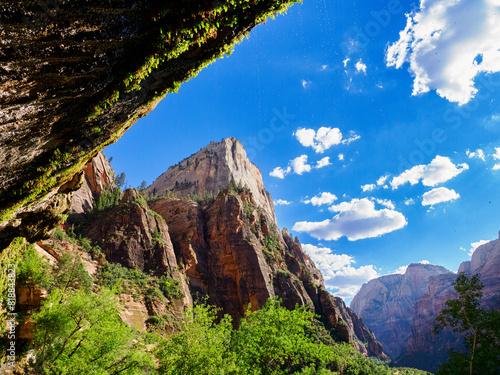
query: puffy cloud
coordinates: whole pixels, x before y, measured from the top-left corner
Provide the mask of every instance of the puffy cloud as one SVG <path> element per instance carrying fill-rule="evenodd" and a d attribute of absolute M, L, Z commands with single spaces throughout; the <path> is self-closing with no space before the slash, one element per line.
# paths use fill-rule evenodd
<path fill-rule="evenodd" d="M 428 265 L 431 263 L 427 260 L 421 260 L 421 261 L 417 263 L 421 264 Z"/>
<path fill-rule="evenodd" d="M 393 178 L 391 182 L 392 189 L 396 189 L 400 186 L 409 183 L 413 185 L 417 184 L 421 179 L 423 186 L 433 186 L 448 181 L 470 167 L 466 163 L 457 166 L 451 162 L 451 160 L 447 157 L 443 157 L 438 155 L 427 165 L 417 165 L 405 171 L 398 176 Z"/>
<path fill-rule="evenodd" d="M 302 155 L 298 157 L 289 161 L 289 165 L 285 168 L 279 167 L 274 168 L 269 174 L 270 176 L 275 177 L 282 179 L 286 176 L 292 172 L 296 174 L 301 175 L 306 172 L 310 172 L 312 167 L 307 163 L 308 157 L 307 155 Z"/>
<path fill-rule="evenodd" d="M 389 200 L 385 199 L 375 199 L 375 201 L 381 205 L 382 205 L 392 210 L 396 209 L 395 208 L 395 206 L 393 202 Z"/>
<path fill-rule="evenodd" d="M 464 104 L 474 97 L 477 91 L 474 80 L 479 73 L 492 73 L 500 71 L 500 2 L 496 0 L 422 0 L 418 11 L 408 14 L 406 28 L 400 32 L 398 41 L 388 47 L 386 57 L 387 65 L 400 69 L 406 61 L 410 65 L 409 70 L 414 77 L 413 96 L 435 89 L 438 95 L 452 102 Z"/>
<path fill-rule="evenodd" d="M 493 166 L 493 170 L 500 170 L 500 164 L 496 164 Z"/>
<path fill-rule="evenodd" d="M 466 151 L 466 156 L 467 154 L 468 158 L 472 158 L 471 159 L 476 157 L 484 161 L 485 161 L 485 155 L 483 150 L 481 149 L 477 149 L 476 151 L 472 152 L 469 150 Z"/>
<path fill-rule="evenodd" d="M 302 79 L 301 82 L 302 87 L 305 88 L 309 87 L 310 86 L 312 82 L 309 80 Z"/>
<path fill-rule="evenodd" d="M 332 146 L 340 144 L 342 141 L 342 134 L 339 128 L 320 127 L 317 132 L 314 129 L 300 128 L 294 133 L 294 135 L 304 147 L 311 147 L 318 153 L 322 153 L 332 147 Z"/>
<path fill-rule="evenodd" d="M 378 179 L 376 183 L 377 183 L 378 186 L 381 186 L 385 184 L 389 176 L 390 175 L 386 175 L 382 176 Z"/>
<path fill-rule="evenodd" d="M 293 134 L 302 145 L 306 147 L 312 147 L 316 153 L 322 153 L 333 146 L 341 144 L 349 144 L 361 137 L 351 130 L 349 133 L 349 137 L 343 139 L 343 136 L 339 128 L 322 127 L 315 131 L 314 129 L 304 128 L 300 128 Z"/>
<path fill-rule="evenodd" d="M 341 161 L 345 160 L 344 159 L 344 154 L 338 154 L 338 159 Z"/>
<path fill-rule="evenodd" d="M 359 73 L 363 72 L 366 76 L 367 66 L 367 65 L 363 63 L 361 59 L 355 64 L 355 66 L 358 73 Z"/>
<path fill-rule="evenodd" d="M 307 164 L 308 156 L 306 155 L 301 155 L 291 161 L 291 167 L 293 168 L 293 172 L 299 175 L 301 175 L 306 172 L 310 172 L 311 170 L 311 166 Z"/>
<path fill-rule="evenodd" d="M 365 184 L 367 185 L 362 185 L 361 188 L 363 192 L 369 192 L 373 191 L 376 187 L 376 185 L 374 184 Z"/>
<path fill-rule="evenodd" d="M 457 199 L 461 196 L 452 189 L 451 190 L 444 187 L 439 187 L 432 190 L 423 194 L 423 198 L 422 203 L 423 206 L 433 205 Z"/>
<path fill-rule="evenodd" d="M 300 232 L 306 232 L 314 238 L 328 240 L 336 240 L 343 236 L 347 237 L 351 241 L 367 238 L 377 237 L 390 232 L 403 228 L 407 223 L 406 219 L 402 213 L 387 208 L 379 210 L 375 210 L 375 203 L 369 199 L 365 198 L 361 199 L 354 199 L 350 202 L 343 202 L 337 205 L 330 206 L 329 210 L 335 212 L 340 212 L 332 218 L 319 222 L 310 222 L 304 221 L 295 223 L 293 230 Z"/>
<path fill-rule="evenodd" d="M 348 62 L 349 64 L 350 58 L 347 58 L 344 60 L 343 61 L 344 68 L 347 67 Z"/>
<path fill-rule="evenodd" d="M 305 252 L 313 261 L 324 277 L 326 287 L 331 290 L 337 295 L 343 298 L 352 298 L 358 292 L 362 285 L 370 280 L 379 276 L 373 265 L 368 265 L 357 268 L 352 265 L 356 262 L 352 256 L 345 254 L 334 254 L 331 249 L 324 247 L 320 247 L 308 244 L 303 244 L 302 246 Z"/>
<path fill-rule="evenodd" d="M 316 169 L 323 168 L 323 167 L 331 165 L 330 159 L 329 157 L 325 157 L 317 161 L 317 163 L 315 167 Z"/>
<path fill-rule="evenodd" d="M 286 169 L 280 167 L 276 167 L 273 171 L 271 171 L 269 175 L 273 177 L 278 177 L 276 178 L 284 179 L 286 175 L 288 175 L 291 171 L 291 167 L 287 167 Z"/>
<path fill-rule="evenodd" d="M 491 241 L 483 240 L 479 240 L 481 241 L 471 243 L 471 247 L 468 254 L 470 256 L 472 256 L 475 250 L 480 246 L 489 242 Z M 462 250 L 467 251 L 465 248 L 461 248 Z"/>
<path fill-rule="evenodd" d="M 280 199 L 278 199 L 274 201 L 274 204 L 277 205 L 289 205 L 292 203 L 286 200 Z"/>
<path fill-rule="evenodd" d="M 314 206 L 318 206 L 326 204 L 332 204 L 335 200 L 336 202 L 337 198 L 335 195 L 328 192 L 322 192 L 319 196 L 315 196 L 310 199 L 302 201 L 304 202 L 302 203 L 311 204 Z"/>
<path fill-rule="evenodd" d="M 494 159 L 500 160 L 500 147 L 496 148 L 495 147 L 495 152 L 496 150 L 495 154 L 492 155 Z"/>

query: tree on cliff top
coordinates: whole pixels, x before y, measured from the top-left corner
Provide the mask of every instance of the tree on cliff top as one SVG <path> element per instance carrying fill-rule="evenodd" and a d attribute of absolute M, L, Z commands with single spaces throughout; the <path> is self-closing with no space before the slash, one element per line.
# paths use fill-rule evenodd
<path fill-rule="evenodd" d="M 451 358 L 440 366 L 438 374 L 468 375 L 477 374 L 486 375 L 500 374 L 500 312 L 486 310 L 480 307 L 483 285 L 480 281 L 478 275 L 468 276 L 461 272 L 454 285 L 459 298 L 446 301 L 447 308 L 443 309 L 437 319 L 434 330 L 436 334 L 445 327 L 450 326 L 456 332 L 464 333 L 464 343 L 466 348 L 464 352 L 458 352 L 452 349 L 449 353 Z"/>

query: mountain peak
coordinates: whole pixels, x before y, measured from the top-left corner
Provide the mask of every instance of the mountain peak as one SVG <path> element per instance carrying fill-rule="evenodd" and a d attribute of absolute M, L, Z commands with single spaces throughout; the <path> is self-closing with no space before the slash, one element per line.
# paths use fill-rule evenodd
<path fill-rule="evenodd" d="M 205 194 L 216 194 L 233 182 L 237 185 L 248 187 L 254 198 L 256 205 L 260 208 L 276 223 L 274 208 L 271 195 L 265 190 L 260 170 L 249 160 L 242 144 L 236 138 L 230 137 L 217 142 L 212 142 L 196 153 L 184 159 L 176 165 L 170 167 L 160 176 L 154 182 L 146 191 L 149 194 L 163 195 L 169 192 L 175 193 L 178 198 L 196 195 L 201 196 Z"/>

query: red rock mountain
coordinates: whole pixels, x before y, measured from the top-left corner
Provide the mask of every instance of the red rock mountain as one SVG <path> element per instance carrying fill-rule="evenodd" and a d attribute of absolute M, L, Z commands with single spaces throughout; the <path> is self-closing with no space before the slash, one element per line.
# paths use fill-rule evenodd
<path fill-rule="evenodd" d="M 107 213 L 99 222 L 91 222 L 86 225 L 88 236 L 100 246 L 108 259 L 128 267 L 135 267 L 145 271 L 164 272 L 181 281 L 185 297 L 182 303 L 186 307 L 196 300 L 208 297 L 210 302 L 232 316 L 237 323 L 248 307 L 259 309 L 270 297 L 279 296 L 287 308 L 310 304 L 332 336 L 341 341 L 352 342 L 361 353 L 383 359 L 388 359 L 373 333 L 353 311 L 345 307 L 343 301 L 327 292 L 321 274 L 312 261 L 303 251 L 298 238 L 294 239 L 286 229 L 280 231 L 276 222 L 271 196 L 264 189 L 260 172 L 246 157 L 245 151 L 238 141 L 232 138 L 210 145 L 166 172 L 147 191 L 158 194 L 170 187 L 181 196 L 219 191 L 218 195 L 196 200 L 163 197 L 150 201 L 147 206 L 134 189 L 127 190 L 120 204 Z M 236 181 L 236 186 L 226 187 L 232 180 Z M 156 243 L 154 238 L 161 238 L 161 244 Z M 167 173 L 172 180 L 165 180 Z M 188 174 L 189 169 L 195 177 Z"/>
<path fill-rule="evenodd" d="M 460 349 L 461 337 L 450 330 L 446 330 L 439 335 L 432 333 L 436 317 L 444 307 L 447 300 L 457 296 L 453 284 L 458 275 L 439 266 L 420 264 L 411 264 L 403 275 L 387 275 L 370 281 L 362 287 L 351 303 L 351 307 L 373 331 L 389 356 L 400 365 L 414 367 L 429 371 L 436 371 L 440 362 L 447 359 L 447 350 L 451 348 Z M 473 254 L 471 260 L 461 264 L 459 270 L 469 275 L 479 274 L 481 282 L 484 284 L 482 305 L 490 309 L 500 310 L 500 295 L 497 290 L 500 283 L 500 238 L 478 247 Z"/>

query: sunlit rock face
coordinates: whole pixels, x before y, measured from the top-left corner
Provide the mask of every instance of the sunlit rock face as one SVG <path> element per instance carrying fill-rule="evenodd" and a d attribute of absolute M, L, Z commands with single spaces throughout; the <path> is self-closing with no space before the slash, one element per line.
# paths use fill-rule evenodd
<path fill-rule="evenodd" d="M 276 223 L 273 201 L 270 195 L 265 189 L 260 171 L 247 157 L 246 152 L 241 143 L 236 138 L 227 138 L 219 142 L 212 142 L 198 152 L 183 160 L 176 165 L 171 167 L 154 181 L 152 185 L 147 189 L 147 193 L 161 196 L 169 191 L 175 194 L 178 198 L 196 195 L 201 197 L 205 194 L 210 193 L 215 195 L 221 190 L 227 187 L 232 180 L 236 185 L 246 186 L 252 194 L 256 204 Z"/>
<path fill-rule="evenodd" d="M 114 188 L 115 174 L 106 157 L 101 151 L 97 156 L 92 159 L 84 168 L 83 182 L 80 188 L 72 194 L 71 208 L 70 211 L 72 214 L 81 215 L 90 212 L 94 207 L 94 200 L 105 191 Z"/>
<path fill-rule="evenodd" d="M 409 265 L 405 275 L 389 275 L 372 280 L 363 286 L 351 303 L 351 307 L 374 332 L 377 338 L 382 344 L 386 353 L 401 366 L 410 366 L 434 372 L 439 368 L 439 364 L 447 358 L 447 349 L 461 349 L 461 335 L 447 328 L 438 335 L 433 332 L 435 320 L 445 305 L 447 300 L 457 297 L 453 284 L 458 275 L 439 266 L 418 264 Z M 484 284 L 482 306 L 488 309 L 500 310 L 500 296 L 498 292 L 500 281 L 500 238 L 478 247 L 473 254 L 471 260 L 462 263 L 458 271 L 469 275 L 478 274 L 482 283 Z"/>
<path fill-rule="evenodd" d="M 293 1 L 264 0 L 257 2 L 236 2 L 236 6 L 222 7 L 219 1 L 175 1 L 119 0 L 53 1 L 3 0 L 0 4 L 0 39 L 2 43 L 0 54 L 0 249 L 4 248 L 15 236 L 23 236 L 32 241 L 46 237 L 70 208 L 70 192 L 79 189 L 80 176 L 87 163 L 102 149 L 116 140 L 141 117 L 150 112 L 165 95 L 178 89 L 181 83 L 191 78 L 213 60 L 229 52 L 234 44 L 271 14 L 285 10 Z M 193 35 L 190 31 L 203 20 L 207 26 Z"/>
<path fill-rule="evenodd" d="M 167 170 L 145 192 L 155 196 L 176 194 L 177 198 L 165 197 L 149 202 L 149 207 L 165 219 L 180 269 L 186 274 L 193 299 L 208 296 L 210 301 L 220 307 L 238 322 L 250 305 L 252 309 L 260 309 L 270 297 L 278 296 L 286 307 L 292 309 L 297 305 L 310 305 L 338 340 L 352 342 L 361 353 L 383 359 L 388 359 L 373 333 L 353 311 L 347 308 L 342 300 L 331 295 L 325 289 L 323 277 L 310 258 L 305 254 L 297 237 L 293 238 L 287 229 L 279 230 L 276 220 L 271 196 L 264 188 L 260 171 L 248 159 L 245 151 L 239 141 L 231 137 L 218 142 L 214 142 Z M 184 198 L 196 195 L 198 203 Z"/>

